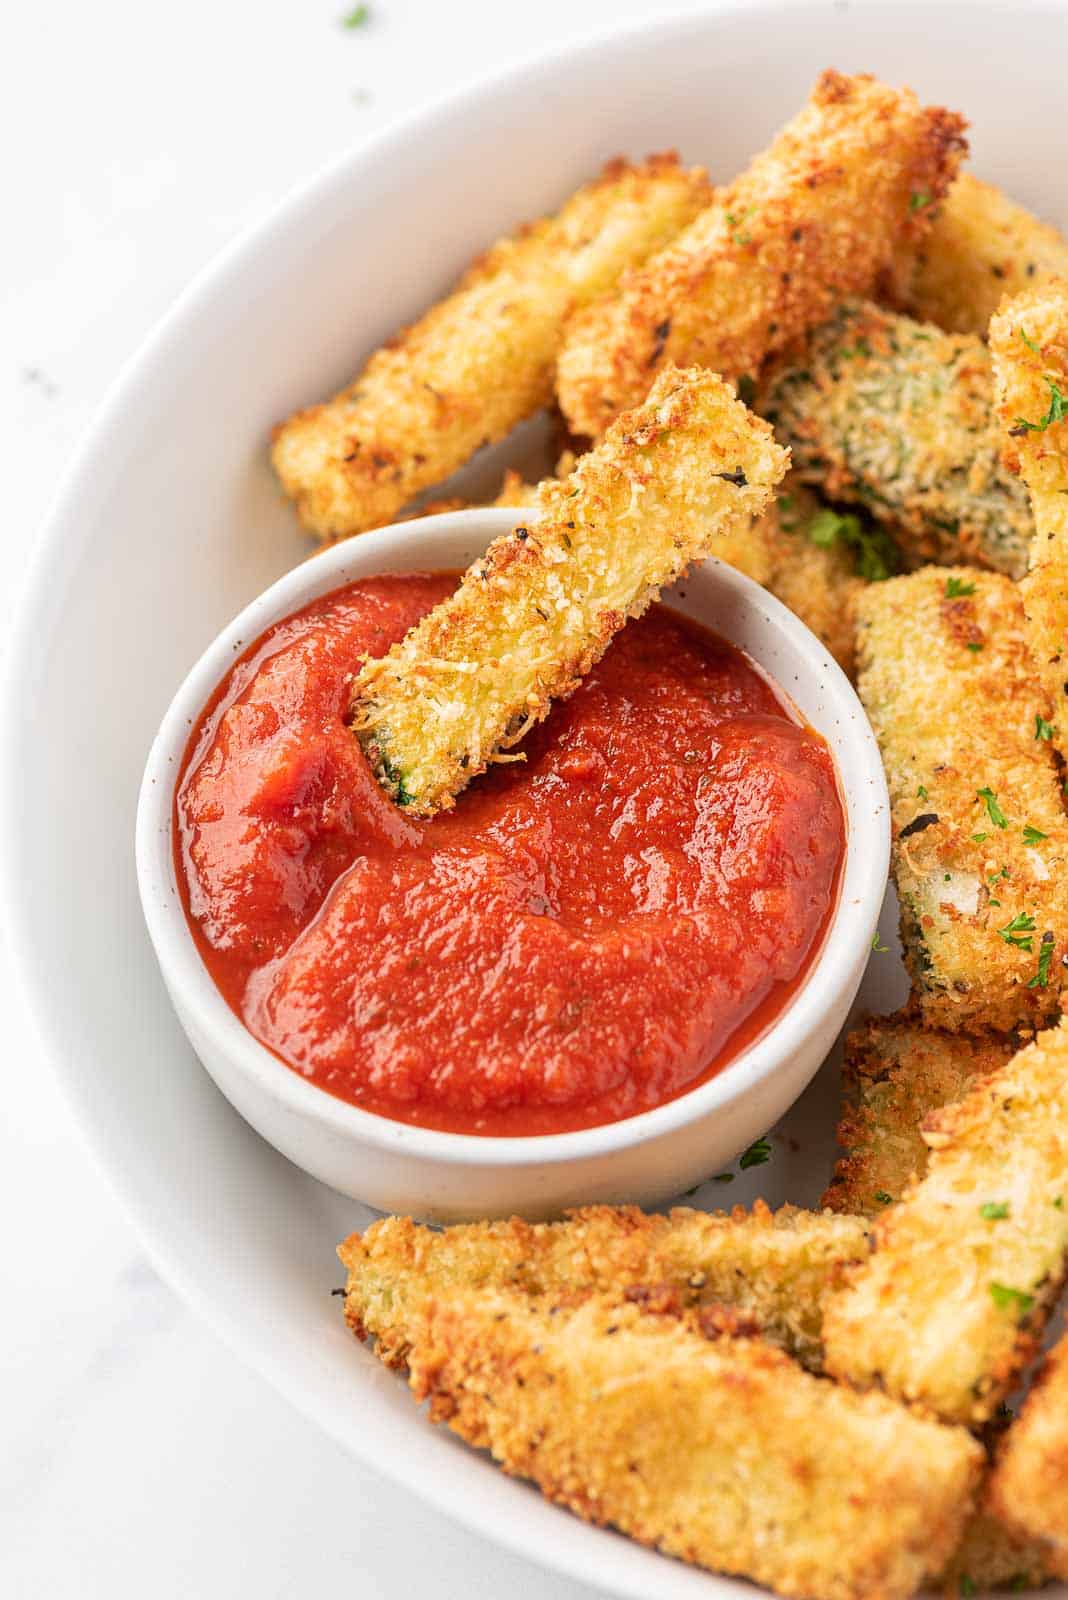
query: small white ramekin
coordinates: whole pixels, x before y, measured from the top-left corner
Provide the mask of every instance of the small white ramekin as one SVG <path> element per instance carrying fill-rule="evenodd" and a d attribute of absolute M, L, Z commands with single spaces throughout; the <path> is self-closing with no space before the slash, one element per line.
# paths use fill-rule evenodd
<path fill-rule="evenodd" d="M 379 1208 L 444 1221 L 519 1213 L 536 1219 L 585 1202 L 660 1203 L 714 1173 L 775 1123 L 808 1084 L 848 1015 L 869 955 L 888 874 L 889 806 L 883 770 L 871 727 L 848 680 L 811 631 L 753 581 L 715 560 L 704 563 L 667 600 L 740 647 L 781 687 L 828 744 L 837 766 L 847 818 L 847 851 L 837 909 L 813 968 L 778 1019 L 718 1075 L 662 1107 L 623 1121 L 578 1132 L 523 1138 L 478 1137 L 420 1129 L 365 1112 L 329 1095 L 283 1064 L 247 1031 L 219 993 L 202 962 L 188 928 L 175 876 L 172 843 L 172 793 L 191 726 L 239 651 L 275 622 L 343 583 L 377 573 L 462 567 L 516 519 L 507 509 L 441 515 L 372 532 L 325 551 L 277 581 L 216 638 L 181 685 L 152 744 L 140 793 L 136 837 L 137 872 L 144 915 L 172 1003 L 196 1053 L 222 1092 L 260 1134 L 293 1162 L 338 1191 Z"/>

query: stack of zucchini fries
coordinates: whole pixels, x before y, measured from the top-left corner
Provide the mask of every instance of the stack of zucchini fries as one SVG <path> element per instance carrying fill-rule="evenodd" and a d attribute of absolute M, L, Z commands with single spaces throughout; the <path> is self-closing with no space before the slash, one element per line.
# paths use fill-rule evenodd
<path fill-rule="evenodd" d="M 557 212 L 495 245 L 440 304 L 378 353 L 343 392 L 278 427 L 273 460 L 305 526 L 328 541 L 381 525 L 540 407 L 558 406 L 569 448 L 557 475 L 534 488 L 510 474 L 499 499 L 523 518 L 466 572 L 456 593 L 355 681 L 352 725 L 384 787 L 416 816 L 440 811 L 580 681 L 619 629 L 692 562 L 713 551 L 767 587 L 814 629 L 856 684 L 883 752 L 892 805 L 892 862 L 911 997 L 898 1015 L 868 1020 L 847 1038 L 839 1159 L 819 1211 L 584 1209 L 555 1224 L 484 1223 L 433 1231 L 391 1218 L 344 1242 L 347 1320 L 456 1432 L 572 1510 L 685 1560 L 818 1600 L 900 1600 L 935 1582 L 961 1593 L 1068 1578 L 1068 1337 L 1045 1359 L 1016 1413 L 1008 1404 L 1036 1362 L 1068 1268 L 1068 679 L 1068 241 L 992 187 L 962 173 L 963 120 L 871 79 L 826 72 L 806 105 L 744 173 L 722 189 L 668 155 L 612 165 Z"/>

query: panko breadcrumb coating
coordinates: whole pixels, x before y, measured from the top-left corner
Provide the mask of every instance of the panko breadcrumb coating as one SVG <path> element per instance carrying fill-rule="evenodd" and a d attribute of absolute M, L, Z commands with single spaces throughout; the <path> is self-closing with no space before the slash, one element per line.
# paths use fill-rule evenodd
<path fill-rule="evenodd" d="M 847 77 L 830 69 L 821 76 L 807 104 L 758 158 L 667 248 L 624 276 L 618 288 L 572 316 L 558 362 L 556 395 L 573 431 L 597 438 L 618 413 L 641 399 L 655 373 L 667 363 L 704 365 L 733 380 L 756 375 L 764 359 L 828 316 L 842 296 L 868 293 L 902 241 L 923 237 L 935 205 L 955 175 L 965 149 L 963 118 L 942 109 L 922 108 L 911 91 L 891 89 L 867 75 Z"/>
<path fill-rule="evenodd" d="M 931 1027 L 1008 1032 L 1018 1025 L 1054 1019 L 1068 976 L 1068 828 L 1054 755 L 1043 733 L 1051 708 L 1029 653 L 1018 587 L 1001 575 L 960 567 L 933 568 L 867 586 L 857 598 L 859 693 L 876 732 L 887 775 L 892 809 L 892 871 L 898 890 L 904 951 L 921 1020 Z"/>
<path fill-rule="evenodd" d="M 846 1266 L 867 1254 L 866 1226 L 860 1218 L 827 1216 L 787 1207 L 773 1214 L 761 1201 L 751 1211 L 710 1214 L 678 1207 L 667 1216 L 647 1215 L 636 1207 L 593 1206 L 573 1212 L 563 1222 L 531 1225 L 521 1220 L 453 1226 L 437 1232 L 404 1218 L 390 1217 L 347 1239 L 337 1252 L 348 1273 L 344 1315 L 359 1337 L 374 1335 L 381 1360 L 394 1367 L 407 1361 L 414 1320 L 428 1297 L 457 1290 L 512 1290 L 532 1296 L 594 1291 L 622 1299 L 629 1290 L 651 1285 L 672 1288 L 687 1305 L 728 1304 L 757 1325 L 763 1335 L 810 1365 L 819 1364 L 822 1303 Z"/>
<path fill-rule="evenodd" d="M 975 335 L 951 335 L 865 302 L 847 302 L 788 355 L 763 386 L 755 408 L 772 422 L 782 443 L 790 446 L 795 475 L 833 500 L 857 504 L 889 528 L 910 563 L 970 561 L 1020 578 L 1025 572 L 1034 523 L 1025 490 L 1000 461 L 1005 436 L 993 409 L 993 377 L 988 347 Z"/>
<path fill-rule="evenodd" d="M 898 1400 L 920 1403 L 949 1421 L 981 1425 L 991 1417 L 1038 1346 L 1042 1329 L 1065 1276 L 1068 1235 L 1068 1023 L 1040 1035 L 996 1072 L 978 1079 L 963 1100 L 928 1115 L 922 1130 L 931 1152 L 925 1176 L 875 1222 L 875 1253 L 854 1270 L 850 1285 L 829 1300 L 823 1319 L 827 1371 L 862 1388 L 878 1384 Z"/>
<path fill-rule="evenodd" d="M 988 1510 L 980 1508 L 969 1520 L 960 1543 L 940 1577 L 932 1586 L 950 1597 L 980 1594 L 992 1589 L 1008 1589 L 1014 1592 L 1040 1587 L 1057 1575 L 1056 1557 L 1049 1543 L 1017 1532 Z M 978 1498 L 982 1508 L 984 1491 L 981 1487 Z"/>
<path fill-rule="evenodd" d="M 843 1112 L 836 1137 L 843 1153 L 821 1204 L 837 1212 L 876 1217 L 903 1196 L 911 1179 L 924 1176 L 929 1152 L 920 1127 L 926 1114 L 963 1097 L 977 1077 L 995 1070 L 1009 1060 L 1015 1047 L 1007 1037 L 991 1034 L 975 1036 L 924 1029 L 902 1014 L 893 1017 L 870 1019 L 847 1036 L 843 1064 Z"/>
<path fill-rule="evenodd" d="M 751 415 L 722 380 L 706 371 L 662 371 L 643 406 L 619 419 L 598 447 L 579 459 L 571 478 L 541 484 L 536 519 L 497 539 L 467 571 L 454 595 L 432 610 L 386 656 L 367 662 L 354 680 L 353 725 L 378 779 L 412 814 L 427 815 L 450 805 L 467 783 L 546 715 L 553 701 L 572 692 L 629 617 L 639 616 L 660 591 L 715 548 L 717 538 L 744 527 L 767 506 L 789 460 L 765 423 Z"/>
<path fill-rule="evenodd" d="M 801 1600 L 904 1600 L 945 1563 L 960 1537 L 983 1451 L 964 1431 L 921 1418 L 875 1394 L 860 1395 L 808 1374 L 780 1351 L 753 1339 L 703 1338 L 695 1318 L 643 1314 L 639 1307 L 594 1297 L 577 1308 L 536 1303 L 502 1292 L 453 1291 L 427 1303 L 412 1342 L 409 1379 L 416 1399 L 430 1401 L 430 1414 L 476 1447 L 488 1448 L 508 1473 L 532 1479 L 549 1498 L 594 1523 L 612 1525 L 640 1542 L 712 1570 L 744 1575 Z"/>
<path fill-rule="evenodd" d="M 1061 1339 L 1043 1365 L 1017 1419 L 1005 1433 L 990 1482 L 989 1499 L 996 1513 L 1023 1533 L 1050 1541 L 1053 1564 L 1059 1576 L 1068 1577 L 1068 1335 Z"/>
<path fill-rule="evenodd" d="M 275 469 L 303 524 L 322 539 L 335 540 L 388 522 L 418 493 L 444 480 L 485 444 L 501 439 L 518 423 L 550 401 L 555 358 L 568 312 L 610 287 L 625 266 L 641 261 L 671 238 L 708 203 L 711 192 L 703 169 L 683 170 L 670 154 L 653 156 L 636 167 L 618 159 L 567 201 L 557 215 L 522 229 L 480 258 L 452 294 L 373 355 L 358 377 L 330 401 L 296 413 L 276 430 L 272 454 Z"/>
<path fill-rule="evenodd" d="M 1021 475 L 1031 495 L 1035 525 L 1028 574 L 1021 586 L 1031 647 L 1050 695 L 1056 742 L 1063 755 L 1068 753 L 1068 451 L 1068 281 L 1058 281 L 1021 295 L 1004 305 L 989 327 L 997 384 L 999 416 L 1008 433 L 1004 451 L 1006 466 Z"/>
<path fill-rule="evenodd" d="M 889 292 L 897 308 L 922 321 L 929 321 L 950 332 L 984 335 L 1004 295 L 1013 295 L 1057 277 L 1068 277 L 1068 240 L 1055 228 L 1043 222 L 993 186 L 963 172 L 951 187 L 924 238 L 904 243 L 895 259 Z"/>

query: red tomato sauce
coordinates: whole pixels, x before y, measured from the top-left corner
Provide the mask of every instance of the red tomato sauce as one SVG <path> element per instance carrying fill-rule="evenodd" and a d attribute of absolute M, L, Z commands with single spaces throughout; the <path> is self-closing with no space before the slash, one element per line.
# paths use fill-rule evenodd
<path fill-rule="evenodd" d="M 431 822 L 410 821 L 379 789 L 343 717 L 362 653 L 380 654 L 456 584 L 452 574 L 367 579 L 327 595 L 268 631 L 237 661 L 193 730 L 175 797 L 175 851 L 188 919 L 206 967 L 228 1003 L 258 1040 L 319 1087 L 370 1112 L 436 1129 L 496 1135 L 548 1134 L 616 1121 L 664 1103 L 718 1071 L 778 1015 L 808 968 L 832 913 L 844 849 L 844 820 L 831 759 L 820 737 L 798 723 L 771 686 L 736 648 L 661 606 L 624 629 L 574 695 L 524 740 L 525 762 L 496 766 Z"/>

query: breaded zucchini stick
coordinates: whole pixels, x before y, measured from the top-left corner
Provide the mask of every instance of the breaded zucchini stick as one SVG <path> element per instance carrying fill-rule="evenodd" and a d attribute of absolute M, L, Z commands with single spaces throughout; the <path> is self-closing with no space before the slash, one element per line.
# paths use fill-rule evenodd
<path fill-rule="evenodd" d="M 1053 277 L 1068 277 L 1068 241 L 1057 229 L 1044 223 L 993 186 L 963 172 L 955 181 L 935 215 L 928 233 L 919 242 L 907 241 L 899 251 L 893 266 L 891 293 L 897 308 L 920 320 L 933 322 L 947 331 L 984 335 L 1003 296 L 1034 288 Z"/>
<path fill-rule="evenodd" d="M 572 317 L 558 362 L 556 395 L 573 431 L 597 438 L 618 413 L 642 398 L 653 374 L 668 363 L 705 365 L 731 379 L 756 375 L 763 360 L 827 317 L 842 296 L 868 293 L 902 238 L 920 238 L 927 228 L 932 208 L 954 178 L 964 150 L 963 119 L 942 109 L 922 108 L 910 90 L 895 91 L 867 76 L 847 77 L 829 70 L 820 77 L 808 103 L 765 152 L 663 251 L 625 276 L 619 287 Z"/>
<path fill-rule="evenodd" d="M 981 1507 L 967 1523 L 960 1544 L 940 1577 L 932 1586 L 950 1596 L 972 1595 L 1002 1588 L 1016 1592 L 1041 1586 L 1058 1574 L 1055 1553 L 1047 1541 L 1035 1539 L 1015 1531 L 984 1507 L 985 1489 L 981 1487 L 978 1498 Z"/>
<path fill-rule="evenodd" d="M 877 1394 L 859 1395 L 808 1374 L 775 1348 L 749 1339 L 704 1339 L 696 1327 L 671 1316 L 643 1315 L 636 1306 L 595 1298 L 575 1309 L 534 1304 L 507 1292 L 454 1291 L 428 1303 L 413 1341 L 410 1382 L 416 1400 L 430 1399 L 430 1415 L 479 1448 L 488 1448 L 508 1473 L 532 1479 L 549 1498 L 594 1523 L 611 1525 L 639 1541 L 702 1567 L 749 1577 L 783 1594 L 813 1600 L 903 1600 L 944 1563 L 959 1539 L 983 1451 L 965 1432 L 914 1416 Z"/>
<path fill-rule="evenodd" d="M 1051 709 L 1028 650 L 1018 587 L 1000 575 L 967 568 L 929 568 L 865 588 L 857 598 L 859 693 L 875 729 L 887 774 L 892 810 L 892 867 L 901 906 L 902 941 L 919 1014 L 928 1027 L 1008 1032 L 1019 1024 L 1055 1018 L 1068 976 L 1068 831 L 1054 756 L 1044 734 Z"/>
<path fill-rule="evenodd" d="M 905 1014 L 887 1018 L 872 1018 L 849 1034 L 845 1042 L 843 1069 L 843 1112 L 836 1137 L 844 1153 L 821 1203 L 835 1212 L 874 1217 L 901 1198 L 912 1179 L 924 1176 L 929 1152 L 920 1128 L 926 1114 L 963 1097 L 977 1077 L 995 1070 L 1009 1060 L 1015 1048 L 1008 1038 L 990 1033 L 977 1036 L 923 1029 Z"/>
<path fill-rule="evenodd" d="M 1021 586 L 1031 647 L 1051 698 L 1057 742 L 1062 754 L 1068 752 L 1068 485 L 1068 281 L 1057 281 L 1017 297 L 1003 307 L 990 326 L 991 349 L 996 373 L 998 414 L 1009 433 L 1004 455 L 1007 467 L 1020 474 L 1030 493 L 1035 525 L 1028 574 Z"/>
<path fill-rule="evenodd" d="M 375 1336 L 379 1355 L 388 1366 L 405 1364 L 415 1320 L 428 1298 L 457 1290 L 512 1290 L 532 1296 L 590 1292 L 624 1295 L 643 1286 L 665 1286 L 679 1293 L 686 1305 L 729 1304 L 809 1366 L 819 1362 L 822 1303 L 846 1264 L 863 1259 L 869 1244 L 861 1218 L 828 1216 L 785 1206 L 774 1214 L 759 1200 L 750 1215 L 739 1207 L 729 1214 L 675 1208 L 668 1216 L 645 1214 L 636 1207 L 594 1206 L 570 1213 L 564 1222 L 532 1225 L 517 1219 L 432 1230 L 393 1216 L 346 1240 L 337 1252 L 348 1273 L 344 1315 L 359 1337 Z"/>
<path fill-rule="evenodd" d="M 875 1252 L 856 1270 L 851 1285 L 829 1300 L 824 1317 L 825 1360 L 828 1371 L 863 1388 L 878 1383 L 899 1400 L 922 1403 L 947 1420 L 978 1424 L 989 1419 L 1037 1348 L 1043 1326 L 1065 1275 L 1068 1235 L 1068 1024 L 1041 1034 L 999 1070 L 978 1080 L 963 1100 L 928 1115 L 922 1132 L 931 1151 L 925 1176 L 875 1223 Z"/>
<path fill-rule="evenodd" d="M 948 334 L 865 302 L 847 302 L 768 377 L 756 406 L 771 421 L 780 440 L 791 447 L 795 475 L 832 499 L 862 505 L 871 516 L 888 525 L 911 564 L 967 560 L 1019 577 L 1025 572 L 1033 525 L 1026 493 L 1000 460 L 1005 437 L 993 409 L 993 380 L 989 350 L 977 336 Z"/>
<path fill-rule="evenodd" d="M 1068 1335 L 1061 1339 L 1043 1365 L 1017 1420 L 1007 1430 L 992 1473 L 989 1493 L 990 1503 L 999 1516 L 1025 1534 L 1050 1541 L 1053 1565 L 1060 1576 L 1068 1577 Z"/>
<path fill-rule="evenodd" d="M 353 725 L 379 781 L 410 812 L 424 816 L 453 804 L 456 793 L 548 713 L 552 701 L 572 692 L 628 618 L 638 615 L 694 561 L 714 552 L 717 538 L 744 526 L 767 505 L 788 461 L 766 424 L 752 416 L 718 377 L 699 370 L 680 372 L 673 368 L 661 373 L 643 406 L 619 419 L 600 446 L 579 460 L 570 479 L 541 484 L 536 526 L 523 524 L 499 539 L 468 570 L 454 595 L 430 612 L 385 657 L 367 662 L 354 680 Z"/>
<path fill-rule="evenodd" d="M 708 201 L 711 193 L 703 169 L 683 170 L 674 155 L 663 155 L 634 166 L 617 159 L 596 180 L 578 191 L 556 215 L 519 231 L 478 260 L 453 293 L 373 355 L 355 381 L 329 401 L 297 413 L 276 430 L 272 454 L 275 468 L 304 525 L 322 539 L 335 540 L 387 522 L 416 494 L 448 477 L 484 444 L 497 440 L 551 399 L 554 362 L 568 312 L 611 286 L 624 266 L 640 262 L 687 224 Z"/>

